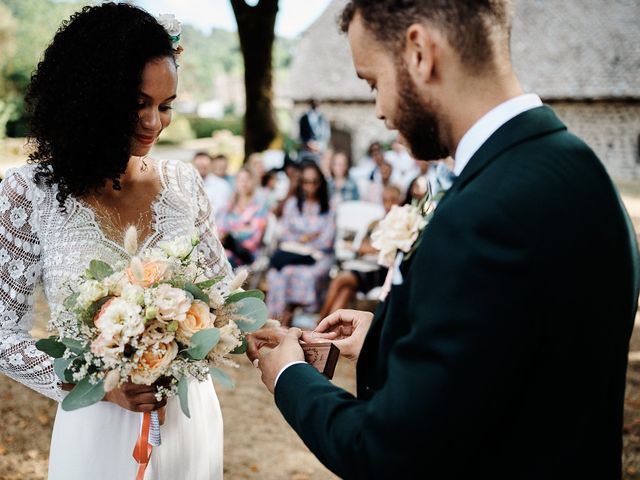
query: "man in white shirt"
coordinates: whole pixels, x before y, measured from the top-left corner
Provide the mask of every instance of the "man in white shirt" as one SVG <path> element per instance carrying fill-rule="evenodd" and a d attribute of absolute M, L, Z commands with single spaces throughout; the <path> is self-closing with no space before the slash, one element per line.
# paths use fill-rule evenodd
<path fill-rule="evenodd" d="M 227 206 L 233 193 L 232 188 L 225 176 L 228 161 L 223 155 L 219 155 L 213 158 L 206 152 L 198 152 L 194 155 L 193 164 L 203 180 L 204 188 L 212 208 L 212 218 L 214 221 Z"/>
<path fill-rule="evenodd" d="M 334 385 L 303 360 L 299 329 L 290 329 L 278 347 L 264 354 L 257 348 L 270 334 L 258 334 L 250 343 L 249 356 L 261 370 L 263 382 L 274 393 L 276 405 L 313 453 L 331 470 L 344 479 L 430 478 L 441 479 L 492 479 L 621 478 L 621 443 L 626 363 L 640 285 L 640 264 L 634 230 L 606 171 L 591 149 L 571 133 L 536 94 L 524 94 L 511 66 L 509 44 L 511 20 L 509 0 L 351 0 L 342 15 L 342 27 L 348 34 L 357 74 L 377 90 L 376 112 L 389 128 L 399 129 L 416 158 L 435 159 L 453 155 L 457 178 L 412 246 L 412 222 L 396 221 L 386 246 L 400 248 L 390 275 L 391 291 L 373 316 L 365 312 L 340 310 L 321 321 L 314 333 L 303 336 L 305 340 L 332 339 L 345 357 L 357 360 L 357 397 Z"/>

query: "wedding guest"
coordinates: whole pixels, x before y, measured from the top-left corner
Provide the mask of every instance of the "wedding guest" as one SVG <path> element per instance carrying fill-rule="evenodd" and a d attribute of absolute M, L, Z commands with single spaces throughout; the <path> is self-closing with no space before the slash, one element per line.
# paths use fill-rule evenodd
<path fill-rule="evenodd" d="M 234 268 L 243 265 L 250 265 L 254 260 L 261 243 L 267 223 L 268 209 L 262 198 L 256 196 L 256 182 L 252 172 L 247 168 L 243 168 L 236 174 L 235 189 L 228 206 L 221 213 L 218 223 L 218 232 L 230 263 Z"/>
<path fill-rule="evenodd" d="M 264 159 L 261 153 L 257 152 L 250 154 L 246 161 L 246 167 L 251 171 L 255 178 L 262 178 L 266 171 Z"/>
<path fill-rule="evenodd" d="M 330 164 L 330 176 L 328 184 L 330 199 L 335 205 L 343 201 L 359 200 L 359 194 L 357 184 L 349 177 L 350 162 L 348 156 L 343 152 L 337 151 L 332 156 Z"/>
<path fill-rule="evenodd" d="M 212 175 L 211 168 L 212 158 L 210 154 L 204 151 L 199 151 L 194 154 L 192 161 L 192 164 L 199 174 L 206 186 L 207 176 Z"/>
<path fill-rule="evenodd" d="M 331 135 L 330 125 L 323 113 L 318 110 L 318 102 L 313 98 L 309 103 L 309 109 L 299 118 L 299 138 L 301 146 L 299 154 L 301 160 L 313 160 L 318 162 L 323 152 L 328 147 Z"/>
<path fill-rule="evenodd" d="M 330 283 L 325 301 L 319 312 L 318 319 L 324 318 L 336 310 L 349 307 L 358 292 L 367 293 L 376 287 L 383 285 L 388 269 L 377 264 L 376 256 L 379 252 L 371 245 L 371 235 L 380 221 L 373 221 L 367 230 L 367 234 L 357 252 L 359 260 L 366 259 L 377 268 L 365 271 L 349 270 L 341 271 Z M 398 186 L 390 185 L 383 190 L 383 206 L 387 214 L 394 205 L 400 205 L 402 198 L 402 194 Z"/>
<path fill-rule="evenodd" d="M 353 178 L 360 188 L 361 182 L 367 182 L 371 180 L 371 175 L 376 167 L 376 163 L 374 159 L 382 149 L 381 143 L 375 141 L 370 144 L 364 157 L 360 158 L 359 162 L 350 171 L 351 178 Z M 365 191 L 361 188 L 361 192 Z"/>
<path fill-rule="evenodd" d="M 299 306 L 306 312 L 316 312 L 322 299 L 322 294 L 329 280 L 328 274 L 334 260 L 332 251 L 335 232 L 335 217 L 330 205 L 326 180 L 315 161 L 304 162 L 301 168 L 301 178 L 295 197 L 289 198 L 285 203 L 281 220 L 280 246 L 274 255 L 267 276 L 269 287 L 267 298 L 267 306 L 272 317 L 281 319 L 282 325 L 289 325 L 294 309 Z"/>
<path fill-rule="evenodd" d="M 256 194 L 258 195 L 264 200 L 266 208 L 270 211 L 276 206 L 278 202 L 284 196 L 278 188 L 279 176 L 281 172 L 277 169 L 271 169 L 264 174 L 261 178 L 260 186 Z"/>
<path fill-rule="evenodd" d="M 405 216 L 411 226 L 422 230 L 416 242 L 404 222 L 388 226 L 387 257 L 396 257 L 387 296 L 374 314 L 342 309 L 321 321 L 313 335 L 302 336 L 305 341 L 331 340 L 345 357 L 357 360 L 357 395 L 334 384 L 304 360 L 299 329 L 290 329 L 278 346 L 262 353 L 251 340 L 248 351 L 282 414 L 317 458 L 338 477 L 346 479 L 620 479 L 626 368 L 640 285 L 640 261 L 634 228 L 610 176 L 591 148 L 569 131 L 550 107 L 544 105 L 538 95 L 524 92 L 511 63 L 511 0 L 450 0 L 432 1 L 352 0 L 345 4 L 341 25 L 347 33 L 356 73 L 376 90 L 376 114 L 388 126 L 398 129 L 417 158 L 434 159 L 454 153 L 457 178 L 427 224 Z M 411 249 L 406 257 L 393 246 Z"/>
<path fill-rule="evenodd" d="M 281 217 L 285 205 L 288 200 L 297 196 L 300 184 L 301 167 L 299 163 L 292 160 L 288 157 L 286 157 L 283 167 L 286 179 L 286 184 L 281 184 L 284 188 L 286 185 L 286 190 L 280 195 L 280 199 L 274 208 L 273 211 L 277 218 Z"/>
<path fill-rule="evenodd" d="M 231 187 L 233 190 L 234 184 L 234 176 L 229 175 L 228 171 L 229 161 L 228 157 L 224 154 L 218 154 L 213 156 L 211 164 L 211 172 L 217 177 L 225 180 Z"/>
<path fill-rule="evenodd" d="M 370 181 L 366 183 L 361 196 L 363 200 L 374 203 L 381 204 L 383 203 L 383 192 L 386 186 L 394 185 L 392 181 L 393 171 L 393 167 L 387 162 L 383 160 L 379 168 L 379 176 L 372 176 Z"/>
<path fill-rule="evenodd" d="M 194 155 L 192 163 L 200 175 L 203 181 L 205 191 L 211 205 L 211 210 L 212 220 L 216 219 L 222 210 L 226 207 L 233 192 L 232 188 L 226 180 L 219 175 L 223 167 L 226 172 L 226 166 L 222 158 L 218 158 L 214 163 L 214 159 L 206 152 L 198 152 Z"/>

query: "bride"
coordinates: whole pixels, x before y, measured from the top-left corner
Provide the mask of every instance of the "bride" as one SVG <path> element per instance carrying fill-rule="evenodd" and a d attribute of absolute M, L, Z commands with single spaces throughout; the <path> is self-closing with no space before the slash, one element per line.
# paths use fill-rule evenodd
<path fill-rule="evenodd" d="M 156 245 L 159 241 L 198 231 L 211 276 L 232 274 L 224 252 L 213 231 L 209 204 L 196 170 L 180 162 L 158 160 L 146 156 L 162 130 L 169 125 L 177 87 L 176 40 L 156 19 L 141 9 L 129 5 L 109 3 L 83 9 L 62 26 L 47 49 L 32 78 L 26 99 L 31 113 L 30 165 L 10 171 L 0 186 L 0 371 L 56 401 L 65 397 L 63 386 L 53 371 L 51 358 L 36 349 L 29 333 L 33 321 L 34 285 L 41 280 L 52 315 L 60 313 L 66 295 L 65 282 L 81 274 L 92 258 L 113 264 L 128 257 L 120 243 L 127 225 L 136 224 L 144 248 Z M 49 479 L 134 479 L 138 468 L 131 454 L 140 429 L 141 412 L 166 408 L 166 421 L 161 428 L 162 445 L 154 449 L 145 479 L 222 479 L 223 426 L 219 404 L 211 382 L 192 382 L 189 387 L 191 420 L 181 413 L 176 397 L 158 403 L 151 387 L 128 384 L 108 393 L 102 402 L 70 413 L 58 408 L 51 442 Z"/>

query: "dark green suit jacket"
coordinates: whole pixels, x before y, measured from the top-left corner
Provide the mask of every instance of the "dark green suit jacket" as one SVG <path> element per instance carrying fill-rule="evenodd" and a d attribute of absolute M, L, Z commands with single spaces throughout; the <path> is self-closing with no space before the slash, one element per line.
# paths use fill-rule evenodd
<path fill-rule="evenodd" d="M 343 478 L 510 479 L 594 478 L 610 480 L 621 477 L 621 429 L 628 344 L 638 299 L 638 267 L 636 239 L 613 184 L 596 156 L 583 142 L 568 132 L 549 107 L 538 107 L 507 121 L 475 154 L 438 207 L 415 253 L 401 267 L 404 283 L 394 287 L 386 301 L 379 306 L 357 364 L 357 398 L 335 386 L 306 363 L 285 369 L 276 386 L 275 400 L 283 415 L 311 450 L 331 470 Z"/>

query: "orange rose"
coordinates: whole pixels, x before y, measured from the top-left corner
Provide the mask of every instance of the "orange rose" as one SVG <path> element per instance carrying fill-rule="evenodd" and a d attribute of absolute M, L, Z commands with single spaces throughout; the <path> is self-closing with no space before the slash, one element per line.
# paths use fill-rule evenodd
<path fill-rule="evenodd" d="M 212 328 L 216 317 L 210 313 L 208 305 L 202 301 L 194 300 L 188 312 L 187 312 L 185 320 L 179 322 L 178 329 L 176 333 L 176 339 L 183 344 L 188 344 L 192 336 L 197 332 L 204 329 Z"/>
<path fill-rule="evenodd" d="M 137 279 L 131 267 L 127 268 L 126 272 L 129 280 L 132 284 L 147 288 L 156 283 L 162 280 L 167 268 L 165 263 L 157 261 L 142 262 L 143 272 L 143 278 L 141 281 Z"/>
<path fill-rule="evenodd" d="M 137 367 L 131 374 L 131 381 L 136 384 L 151 385 L 164 374 L 167 368 L 177 355 L 179 349 L 175 341 L 168 343 L 159 343 L 154 347 L 150 346 L 142 355 L 140 359 Z"/>

